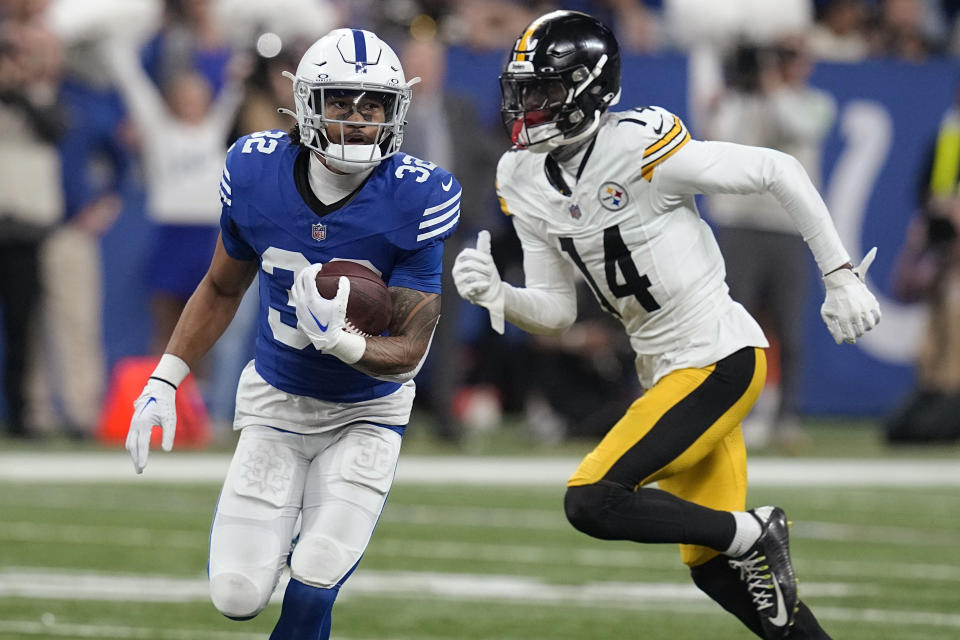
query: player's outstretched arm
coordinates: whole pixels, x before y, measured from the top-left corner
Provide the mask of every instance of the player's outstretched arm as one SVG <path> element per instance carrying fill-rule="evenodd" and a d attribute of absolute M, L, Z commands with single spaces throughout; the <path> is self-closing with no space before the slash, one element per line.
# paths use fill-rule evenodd
<path fill-rule="evenodd" d="M 134 405 L 134 413 L 126 440 L 126 446 L 137 473 L 142 473 L 147 463 L 151 435 L 155 425 L 162 429 L 162 448 L 169 452 L 173 447 L 176 425 L 175 394 L 178 386 L 189 373 L 191 365 L 209 350 L 230 323 L 245 292 L 254 278 L 258 267 L 256 262 L 238 261 L 228 256 L 219 240 L 209 269 L 188 302 L 177 324 L 163 356 Z"/>
<path fill-rule="evenodd" d="M 657 200 L 664 211 L 668 210 L 678 195 L 726 193 L 743 194 L 767 192 L 775 196 L 792 220 L 813 254 L 823 274 L 826 294 L 820 314 L 835 341 L 852 343 L 879 322 L 881 315 L 878 302 L 865 283 L 866 272 L 875 254 L 875 249 L 868 253 L 859 266 L 854 268 L 842 243 L 824 202 L 801 164 L 793 157 L 775 150 L 721 142 L 692 141 L 657 168 L 652 181 L 658 193 Z"/>
<path fill-rule="evenodd" d="M 100 44 L 100 54 L 104 67 L 111 75 L 120 91 L 132 119 L 138 128 L 147 131 L 161 119 L 167 118 L 169 113 L 162 95 L 141 65 L 138 50 L 130 43 L 108 38 Z"/>
<path fill-rule="evenodd" d="M 577 318 L 577 306 L 572 274 L 569 267 L 552 248 L 541 241 L 519 220 L 514 220 L 515 228 L 523 246 L 524 258 L 525 287 L 515 287 L 502 281 L 491 255 L 489 231 L 479 232 L 476 248 L 465 248 L 458 254 L 452 272 L 459 295 L 474 304 L 488 309 L 492 326 L 499 334 L 504 332 L 504 319 L 530 333 L 549 335 L 560 334 L 570 327 Z"/>

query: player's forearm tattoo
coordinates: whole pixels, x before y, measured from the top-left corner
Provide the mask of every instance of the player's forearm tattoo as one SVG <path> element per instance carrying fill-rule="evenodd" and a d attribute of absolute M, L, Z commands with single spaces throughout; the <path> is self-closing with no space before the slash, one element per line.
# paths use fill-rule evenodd
<path fill-rule="evenodd" d="M 389 329 L 390 338 L 369 338 L 364 356 L 359 363 L 363 369 L 380 374 L 399 374 L 414 370 L 427 348 L 440 314 L 440 295 L 399 287 L 391 287 L 393 309 Z"/>

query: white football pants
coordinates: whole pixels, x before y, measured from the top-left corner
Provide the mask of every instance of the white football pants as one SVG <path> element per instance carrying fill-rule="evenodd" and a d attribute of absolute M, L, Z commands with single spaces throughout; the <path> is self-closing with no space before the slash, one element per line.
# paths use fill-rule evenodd
<path fill-rule="evenodd" d="M 298 516 L 302 516 L 302 527 L 290 560 L 292 577 L 311 586 L 329 588 L 338 585 L 362 556 L 383 508 L 395 474 L 401 438 L 394 430 L 367 424 L 356 424 L 319 434 L 303 435 L 253 425 L 243 429 L 220 496 L 211 531 L 209 573 L 211 598 L 218 611 L 233 618 L 252 618 L 266 606 L 291 551 L 291 541 Z"/>

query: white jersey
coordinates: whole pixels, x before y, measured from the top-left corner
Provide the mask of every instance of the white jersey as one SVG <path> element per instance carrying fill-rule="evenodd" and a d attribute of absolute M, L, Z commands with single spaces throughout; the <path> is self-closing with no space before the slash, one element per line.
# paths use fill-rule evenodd
<path fill-rule="evenodd" d="M 119 45 L 109 45 L 106 60 L 117 82 L 141 138 L 149 216 L 157 223 L 172 225 L 217 225 L 221 211 L 217 185 L 220 180 L 226 154 L 226 139 L 235 113 L 243 97 L 240 87 L 234 84 L 226 85 L 201 121 L 189 123 L 174 116 L 156 87 L 143 70 L 136 54 Z"/>
<path fill-rule="evenodd" d="M 236 430 L 251 426 L 264 426 L 305 435 L 318 434 L 361 422 L 379 425 L 405 425 L 409 423 L 415 392 L 415 383 L 411 380 L 402 384 L 392 393 L 379 397 L 352 402 L 336 402 L 285 392 L 268 383 L 257 371 L 252 359 L 244 369 L 240 377 L 236 399 L 236 408 L 233 426 Z"/>
<path fill-rule="evenodd" d="M 777 181 L 765 176 L 765 162 L 757 162 L 757 177 L 738 171 L 733 176 L 714 171 L 713 180 L 684 179 L 687 175 L 659 176 L 681 149 L 703 147 L 735 156 L 751 148 L 734 145 L 692 141 L 680 119 L 659 107 L 647 107 L 605 115 L 576 180 L 569 180 L 569 194 L 556 186 L 558 169 L 544 154 L 513 150 L 502 156 L 497 173 L 498 194 L 505 213 L 512 216 L 524 249 L 527 287 L 537 286 L 530 283 L 530 256 L 548 267 L 538 271 L 548 288 L 554 280 L 570 279 L 574 269 L 582 275 L 605 310 L 621 320 L 637 355 L 636 364 L 641 383 L 648 388 L 668 372 L 683 368 L 707 366 L 746 346 L 768 347 L 763 331 L 749 313 L 729 296 L 723 260 L 710 227 L 700 217 L 693 194 L 713 191 L 734 192 L 777 191 Z M 817 258 L 839 265 L 848 259 L 838 239 L 830 238 L 823 249 L 811 245 Z M 823 229 L 811 223 L 810 229 L 801 229 L 805 237 L 822 235 Z M 711 173 L 708 162 L 703 174 Z"/>

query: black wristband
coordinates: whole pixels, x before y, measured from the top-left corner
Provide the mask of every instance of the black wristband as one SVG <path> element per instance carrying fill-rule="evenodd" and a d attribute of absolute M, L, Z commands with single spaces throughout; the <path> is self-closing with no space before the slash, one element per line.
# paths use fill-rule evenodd
<path fill-rule="evenodd" d="M 150 376 L 150 378 L 148 379 L 157 380 L 163 382 L 169 385 L 175 390 L 177 390 L 177 385 L 175 385 L 171 382 L 165 379 L 155 376 Z"/>

